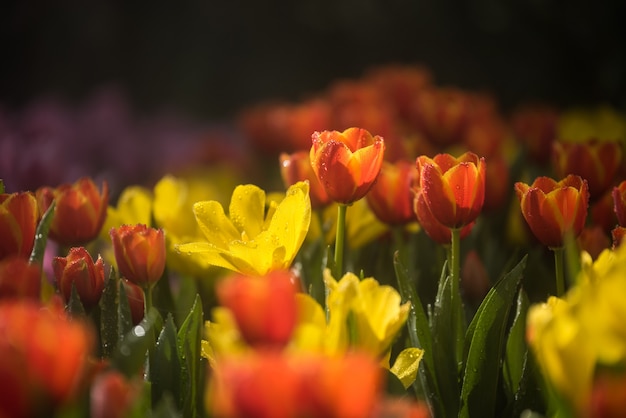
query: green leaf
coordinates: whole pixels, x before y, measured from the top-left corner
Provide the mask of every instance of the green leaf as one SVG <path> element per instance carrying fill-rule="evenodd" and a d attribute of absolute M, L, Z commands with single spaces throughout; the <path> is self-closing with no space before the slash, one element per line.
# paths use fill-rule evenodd
<path fill-rule="evenodd" d="M 528 348 L 525 337 L 526 329 L 526 319 L 529 303 L 527 295 L 523 288 L 520 288 L 517 299 L 515 315 L 511 326 L 506 344 L 505 361 L 503 366 L 504 382 L 508 397 L 510 401 L 518 390 L 523 373 L 525 358 Z"/>
<path fill-rule="evenodd" d="M 394 265 L 398 287 L 403 303 L 407 301 L 411 302 L 407 325 L 411 346 L 423 349 L 424 354 L 418 370 L 419 387 L 425 401 L 429 403 L 434 412 L 435 416 L 443 416 L 444 407 L 441 403 L 441 396 L 439 392 L 438 382 L 434 377 L 435 366 L 432 347 L 432 338 L 428 319 L 424 311 L 423 306 L 415 287 L 410 282 L 407 269 L 403 265 L 398 252 L 394 253 Z"/>
<path fill-rule="evenodd" d="M 100 310 L 100 326 L 101 352 L 103 357 L 107 358 L 111 357 L 117 348 L 118 344 L 131 329 L 132 325 L 130 310 L 124 287 L 113 268 L 112 267 L 110 273 L 106 281 L 99 304 Z"/>
<path fill-rule="evenodd" d="M 49 230 L 52 221 L 54 217 L 55 201 L 52 201 L 52 203 L 43 215 L 36 229 L 33 249 L 30 256 L 29 262 L 32 264 L 36 264 L 42 266 L 46 247 Z"/>
<path fill-rule="evenodd" d="M 162 320 L 158 312 L 155 308 L 151 308 L 147 315 L 141 322 L 125 335 L 118 345 L 112 357 L 112 365 L 119 370 L 129 378 L 135 375 L 144 367 L 149 349 L 154 346 L 155 338 L 155 329 Z"/>
<path fill-rule="evenodd" d="M 179 278 L 178 286 L 178 290 L 175 296 L 175 309 L 174 314 L 175 324 L 181 325 L 184 321 L 192 308 L 199 290 L 196 279 L 192 277 L 184 276 Z"/>
<path fill-rule="evenodd" d="M 496 404 L 500 374 L 510 309 L 518 290 L 526 263 L 526 256 L 490 290 L 481 304 L 469 327 L 466 336 L 467 355 L 465 365 L 461 393 L 461 400 L 460 417 L 482 417 L 486 418 L 496 416 Z"/>
<path fill-rule="evenodd" d="M 457 416 L 459 404 L 459 383 L 458 364 L 456 360 L 456 334 L 454 324 L 455 317 L 452 307 L 452 292 L 451 277 L 445 274 L 448 266 L 444 265 L 435 302 L 433 313 L 431 333 L 433 340 L 433 347 L 437 347 L 433 352 L 434 368 L 441 396 L 441 401 L 446 409 L 446 416 Z"/>
<path fill-rule="evenodd" d="M 86 317 L 86 312 L 78 294 L 76 288 L 74 281 L 72 284 L 70 298 L 65 308 L 66 312 L 71 316 L 76 318 L 81 317 Z"/>
<path fill-rule="evenodd" d="M 182 411 L 185 417 L 197 417 L 201 415 L 202 401 L 202 376 L 201 347 L 203 323 L 203 317 L 202 302 L 199 295 L 197 295 L 191 311 L 179 329 L 177 337 L 178 349 L 181 371 L 181 386 L 180 390 Z"/>
<path fill-rule="evenodd" d="M 152 405 L 154 406 L 165 397 L 171 397 L 177 401 L 180 399 L 180 365 L 177 344 L 177 331 L 171 314 L 168 314 L 163 327 L 157 340 L 155 349 L 150 357 L 150 380 L 152 384 Z"/>
<path fill-rule="evenodd" d="M 385 386 L 385 391 L 386 395 L 396 398 L 396 397 L 400 397 L 407 396 L 407 391 L 399 378 L 393 373 L 389 369 L 385 369 L 381 370 L 383 376 L 385 376 L 386 385 Z"/>
<path fill-rule="evenodd" d="M 2 179 L 0 179 L 0 194 L 5 193 L 5 188 L 4 183 Z"/>

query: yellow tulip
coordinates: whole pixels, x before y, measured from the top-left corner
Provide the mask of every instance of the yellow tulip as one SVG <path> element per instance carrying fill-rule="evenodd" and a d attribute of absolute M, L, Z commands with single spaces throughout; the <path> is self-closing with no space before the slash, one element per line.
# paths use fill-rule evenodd
<path fill-rule="evenodd" d="M 267 203 L 265 191 L 254 185 L 240 185 L 235 188 L 230 203 L 228 217 L 219 201 L 198 201 L 192 206 L 199 228 L 206 240 L 179 244 L 176 248 L 182 254 L 192 256 L 196 255 L 201 256 L 204 263 L 251 275 L 264 275 L 273 270 L 288 269 L 300 248 L 308 231 L 311 215 L 308 182 L 299 182 L 289 188 L 283 200 L 279 202 L 272 200 Z"/>
<path fill-rule="evenodd" d="M 352 273 L 347 273 L 337 282 L 327 268 L 324 273 L 324 280 L 329 290 L 327 301 L 330 313 L 329 326 L 331 339 L 339 347 L 345 344 L 353 345 L 365 350 L 381 358 L 385 356 L 398 332 L 408 318 L 410 303 L 401 304 L 401 298 L 398 292 L 391 286 L 381 285 L 373 278 L 366 278 L 362 280 Z M 345 330 L 347 322 L 351 329 Z"/>

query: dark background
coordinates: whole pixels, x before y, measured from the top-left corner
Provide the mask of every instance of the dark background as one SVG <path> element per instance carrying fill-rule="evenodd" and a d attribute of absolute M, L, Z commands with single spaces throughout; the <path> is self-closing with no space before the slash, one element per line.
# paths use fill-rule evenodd
<path fill-rule="evenodd" d="M 263 1 L 227 0 L 140 1 L 29 0 L 4 2 L 0 9 L 0 104 L 16 109 L 45 94 L 56 94 L 78 103 L 100 86 L 112 83 L 122 87 L 137 108 L 148 111 L 156 106 L 170 105 L 203 119 L 229 118 L 244 107 L 269 98 L 296 100 L 319 91 L 338 78 L 357 77 L 368 67 L 388 63 L 420 63 L 431 69 L 438 84 L 492 91 L 505 109 L 527 100 L 540 100 L 563 106 L 605 104 L 623 107 L 626 103 L 626 9 L 624 0 L 585 1 L 526 0 L 297 0 Z"/>

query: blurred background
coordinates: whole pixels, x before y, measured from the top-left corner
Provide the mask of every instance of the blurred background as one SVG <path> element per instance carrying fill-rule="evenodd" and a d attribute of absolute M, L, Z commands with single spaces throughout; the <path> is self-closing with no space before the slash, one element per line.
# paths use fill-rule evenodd
<path fill-rule="evenodd" d="M 104 85 L 118 85 L 137 109 L 148 111 L 167 104 L 203 120 L 223 120 L 231 117 L 245 106 L 270 98 L 298 99 L 322 89 L 337 78 L 356 77 L 371 66 L 389 63 L 418 63 L 429 67 L 438 83 L 473 89 L 485 89 L 495 94 L 505 108 L 526 100 L 539 100 L 565 105 L 607 103 L 622 107 L 626 101 L 626 3 L 622 0 L 585 1 L 581 0 L 327 0 L 221 1 L 199 0 L 168 1 L 72 0 L 28 0 L 3 2 L 0 23 L 2 62 L 0 66 L 0 104 L 19 109 L 40 96 L 53 94 L 79 102 Z"/>

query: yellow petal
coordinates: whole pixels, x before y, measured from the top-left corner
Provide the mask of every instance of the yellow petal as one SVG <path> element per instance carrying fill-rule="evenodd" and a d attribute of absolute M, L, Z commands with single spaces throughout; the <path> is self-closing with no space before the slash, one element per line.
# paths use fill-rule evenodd
<path fill-rule="evenodd" d="M 280 203 L 273 214 L 268 230 L 269 238 L 270 242 L 279 242 L 284 248 L 284 256 L 287 265 L 290 265 L 305 239 L 307 233 L 310 225 L 311 213 L 310 199 L 308 194 L 309 188 L 307 182 L 299 182 L 288 189 L 286 196 Z"/>
<path fill-rule="evenodd" d="M 265 215 L 265 191 L 254 185 L 249 184 L 237 186 L 233 192 L 229 208 L 229 216 L 232 223 L 240 232 L 246 234 L 246 239 L 253 239 L 262 232 Z"/>
<path fill-rule="evenodd" d="M 400 352 L 390 370 L 402 383 L 406 389 L 411 386 L 416 379 L 420 362 L 424 354 L 424 350 L 413 347 L 409 347 Z"/>
<path fill-rule="evenodd" d="M 221 249 L 228 249 L 229 245 L 232 241 L 241 239 L 240 233 L 225 214 L 222 205 L 216 201 L 202 201 L 194 204 L 193 209 L 198 225 L 208 241 L 215 246 Z"/>

